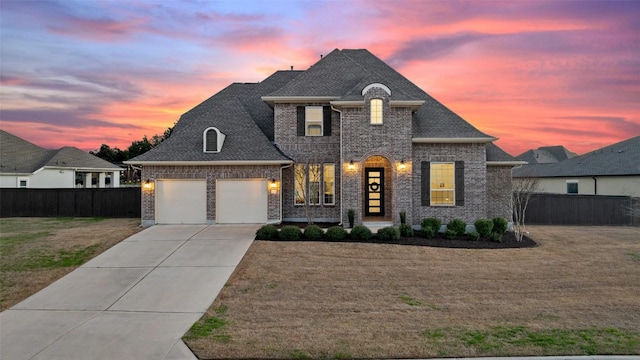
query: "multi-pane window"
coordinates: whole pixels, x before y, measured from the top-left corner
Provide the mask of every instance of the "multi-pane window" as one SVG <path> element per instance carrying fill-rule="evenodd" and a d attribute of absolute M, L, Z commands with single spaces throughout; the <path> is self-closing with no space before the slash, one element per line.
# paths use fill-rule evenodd
<path fill-rule="evenodd" d="M 305 136 L 323 136 L 323 106 L 305 106 Z"/>
<path fill-rule="evenodd" d="M 566 183 L 567 189 L 567 193 L 570 194 L 578 194 L 578 184 L 579 184 L 577 180 L 568 180 Z"/>
<path fill-rule="evenodd" d="M 370 102 L 370 108 L 371 124 L 382 124 L 383 122 L 383 103 L 382 99 L 372 99 Z"/>
<path fill-rule="evenodd" d="M 335 205 L 335 164 L 311 164 L 307 165 L 298 163 L 295 167 L 295 184 L 294 199 L 295 205 L 303 205 L 306 203 L 310 205 L 319 205 L 321 202 L 326 205 Z M 323 195 L 321 198 L 321 192 Z"/>
<path fill-rule="evenodd" d="M 324 204 L 331 204 L 331 205 L 335 204 L 335 164 L 323 164 L 323 172 Z"/>
<path fill-rule="evenodd" d="M 455 171 L 454 162 L 449 163 L 431 163 L 430 168 L 430 193 L 431 205 L 455 205 Z"/>

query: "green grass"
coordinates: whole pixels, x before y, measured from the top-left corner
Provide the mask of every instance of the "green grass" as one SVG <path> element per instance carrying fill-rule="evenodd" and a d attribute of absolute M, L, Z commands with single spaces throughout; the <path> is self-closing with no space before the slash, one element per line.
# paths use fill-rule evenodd
<path fill-rule="evenodd" d="M 637 354 L 640 347 L 640 332 L 634 332 L 611 328 L 533 330 L 524 326 L 496 326 L 486 329 L 427 329 L 421 334 L 426 340 L 426 346 L 453 345 L 458 342 L 469 348 L 474 349 L 477 355 L 507 356 L 520 350 L 525 351 L 532 348 L 536 348 L 546 355 L 571 354 L 593 355 L 598 354 Z"/>
<path fill-rule="evenodd" d="M 633 260 L 640 261 L 640 254 L 634 253 L 627 253 L 628 257 L 629 255 Z"/>
<path fill-rule="evenodd" d="M 224 319 L 217 317 L 210 317 L 203 321 L 201 320 L 193 324 L 186 336 L 189 338 L 200 338 L 209 336 L 215 330 L 223 328 L 227 323 Z"/>
<path fill-rule="evenodd" d="M 422 304 L 421 302 L 414 299 L 407 295 L 402 295 L 398 297 L 401 300 L 406 304 L 410 306 L 421 306 Z"/>
<path fill-rule="evenodd" d="M 54 253 L 42 250 L 33 250 L 23 256 L 19 257 L 3 262 L 2 267 L 2 271 L 18 271 L 31 270 L 48 269 L 66 267 L 80 266 L 94 255 L 99 245 L 93 245 L 84 248 L 72 250 L 59 250 Z"/>

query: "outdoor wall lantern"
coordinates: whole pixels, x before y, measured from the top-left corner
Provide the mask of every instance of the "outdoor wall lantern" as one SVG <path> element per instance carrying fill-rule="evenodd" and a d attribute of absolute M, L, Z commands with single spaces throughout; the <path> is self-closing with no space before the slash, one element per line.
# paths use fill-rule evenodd
<path fill-rule="evenodd" d="M 151 190 L 153 186 L 153 184 L 151 180 L 147 179 L 147 181 L 146 179 L 143 185 L 143 188 L 146 190 Z"/>
<path fill-rule="evenodd" d="M 404 159 L 400 161 L 399 168 L 402 172 L 403 171 L 406 169 L 406 165 Z"/>
<path fill-rule="evenodd" d="M 275 194 L 277 191 L 278 187 L 278 183 L 275 179 L 271 179 L 269 182 L 269 189 L 272 194 Z"/>
<path fill-rule="evenodd" d="M 355 165 L 352 159 L 349 163 L 348 168 L 350 170 L 355 170 Z"/>

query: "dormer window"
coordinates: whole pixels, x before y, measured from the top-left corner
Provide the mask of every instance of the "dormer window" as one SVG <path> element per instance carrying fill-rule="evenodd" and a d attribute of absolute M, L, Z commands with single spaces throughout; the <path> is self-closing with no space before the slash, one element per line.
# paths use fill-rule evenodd
<path fill-rule="evenodd" d="M 217 128 L 213 127 L 209 127 L 204 131 L 203 136 L 203 151 L 206 153 L 217 153 L 221 151 L 226 135 L 220 132 Z"/>
<path fill-rule="evenodd" d="M 379 125 L 383 124 L 383 100 L 381 99 L 371 99 L 370 104 L 370 123 L 373 125 Z"/>

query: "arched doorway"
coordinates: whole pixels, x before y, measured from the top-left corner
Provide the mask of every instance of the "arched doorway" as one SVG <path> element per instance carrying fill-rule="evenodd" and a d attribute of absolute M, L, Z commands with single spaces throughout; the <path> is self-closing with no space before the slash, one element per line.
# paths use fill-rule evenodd
<path fill-rule="evenodd" d="M 363 197 L 362 212 L 364 215 L 364 221 L 369 221 L 392 220 L 392 169 L 390 161 L 386 157 L 379 155 L 374 155 L 366 159 L 364 163 L 362 178 L 364 192 Z"/>

